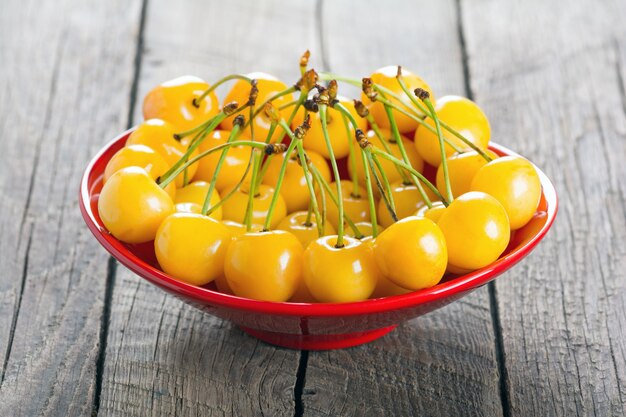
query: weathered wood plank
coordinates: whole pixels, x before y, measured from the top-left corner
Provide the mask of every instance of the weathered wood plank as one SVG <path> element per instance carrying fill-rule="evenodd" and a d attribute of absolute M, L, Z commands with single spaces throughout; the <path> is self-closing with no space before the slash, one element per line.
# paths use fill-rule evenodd
<path fill-rule="evenodd" d="M 294 392 L 300 352 L 276 348 L 259 342 L 219 319 L 204 314 L 166 294 L 120 267 L 114 288 L 101 398 L 100 412 L 104 415 L 217 415 L 262 415 L 281 416 L 294 414 Z M 163 0 L 151 0 L 148 7 L 144 40 L 145 44 L 139 88 L 139 101 L 147 91 L 160 82 L 187 73 L 196 74 L 210 81 L 233 72 L 263 71 L 275 74 L 290 83 L 298 79 L 298 58 L 306 48 L 318 49 L 314 30 L 314 6 L 308 3 L 221 1 L 185 1 L 173 3 Z M 141 120 L 140 100 L 136 109 L 136 120 Z"/>
<path fill-rule="evenodd" d="M 77 204 L 77 192 L 80 177 L 88 159 L 105 141 L 125 127 L 128 110 L 128 91 L 132 82 L 133 61 L 138 23 L 139 1 L 66 1 L 52 2 L 7 1 L 0 8 L 0 177 L 0 348 L 0 416 L 62 415 L 90 415 L 94 400 L 96 364 L 106 276 L 106 254 L 93 239 L 81 219 Z"/>
<path fill-rule="evenodd" d="M 463 21 L 467 42 L 472 92 L 491 118 L 495 138 L 530 158 L 543 168 L 554 181 L 560 194 L 561 211 L 553 231 L 535 253 L 496 286 L 507 375 L 506 388 L 512 416 L 544 415 L 571 416 L 576 415 L 621 416 L 626 414 L 626 287 L 625 197 L 626 115 L 624 84 L 626 41 L 626 5 L 622 2 L 581 1 L 503 3 L 499 1 L 463 2 Z"/>
<path fill-rule="evenodd" d="M 445 416 L 503 415 L 499 392 L 499 375 L 487 288 L 483 288 L 450 306 L 403 325 L 390 334 L 372 344 L 342 351 L 310 352 L 302 400 L 305 415 L 351 416 L 408 415 Z M 335 72 L 361 77 L 382 66 L 400 64 L 418 73 L 431 83 L 436 95 L 464 94 L 464 85 L 461 47 L 459 42 L 455 2 L 397 1 L 384 4 L 372 1 L 353 4 L 324 2 L 322 13 L 323 45 L 328 67 Z"/>

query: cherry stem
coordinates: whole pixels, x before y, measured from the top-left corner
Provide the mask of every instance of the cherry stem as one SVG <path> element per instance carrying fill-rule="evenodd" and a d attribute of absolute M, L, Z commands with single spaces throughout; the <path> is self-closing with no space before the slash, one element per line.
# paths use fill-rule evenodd
<path fill-rule="evenodd" d="M 388 105 L 384 105 L 385 111 L 389 120 L 392 133 L 396 141 L 400 151 L 402 158 L 404 162 L 410 165 L 410 161 L 407 154 L 394 117 L 392 110 Z M 421 184 L 415 176 L 413 176 L 413 180 L 418 189 L 419 194 L 429 207 L 431 207 L 432 203 L 428 197 Z"/>
<path fill-rule="evenodd" d="M 157 182 L 162 189 L 164 189 L 182 172 L 189 166 L 203 158 L 213 153 L 229 147 L 234 145 L 239 146 L 249 146 L 255 148 L 264 148 L 268 145 L 262 143 L 251 141 L 235 141 L 237 142 L 225 143 L 217 146 L 201 153 L 192 158 L 179 167 L 170 174 L 161 176 L 166 179 L 159 178 Z"/>
<path fill-rule="evenodd" d="M 270 226 L 274 210 L 278 200 L 280 193 L 283 181 L 285 176 L 288 163 L 290 159 L 291 154 L 296 146 L 297 141 L 291 140 L 283 159 L 274 191 L 267 214 L 263 228 L 263 231 L 268 231 Z"/>
<path fill-rule="evenodd" d="M 238 79 L 243 80 L 251 84 L 252 79 L 243 75 L 237 74 L 233 74 L 222 78 L 212 85 L 206 90 L 204 91 L 202 95 L 198 97 L 193 99 L 193 104 L 195 107 L 199 107 L 199 103 L 207 96 L 219 86 L 224 83 L 231 80 Z"/>
<path fill-rule="evenodd" d="M 253 120 L 264 110 L 266 104 L 271 102 L 281 97 L 290 94 L 298 90 L 293 86 L 292 86 L 268 98 L 259 105 L 255 107 L 256 109 L 249 120 L 247 121 L 247 125 L 252 124 Z"/>
<path fill-rule="evenodd" d="M 253 157 L 253 153 L 251 152 L 244 172 L 239 181 L 225 196 L 221 197 L 220 201 L 214 205 L 210 207 L 205 216 L 210 216 L 214 211 L 220 207 L 234 195 L 240 188 L 244 182 L 251 168 L 252 164 Z"/>
<path fill-rule="evenodd" d="M 178 141 L 179 141 L 183 138 L 195 133 L 201 134 L 202 131 L 208 127 L 219 114 L 215 116 L 188 130 L 174 134 L 174 139 Z M 193 142 L 196 139 L 194 138 L 195 139 L 191 141 Z"/>
<path fill-rule="evenodd" d="M 306 217 L 304 225 L 308 227 L 311 225 L 311 221 L 313 212 L 312 201 L 310 201 L 308 205 L 307 212 L 307 217 Z"/>
<path fill-rule="evenodd" d="M 388 154 L 376 148 L 372 147 L 371 151 L 373 155 L 379 156 L 384 158 L 390 161 L 395 164 L 400 166 L 408 171 L 413 175 L 418 177 L 421 182 L 425 185 L 441 200 L 446 207 L 450 204 L 443 197 L 436 187 L 429 181 L 420 173 L 416 170 L 409 164 L 407 164 L 391 155 Z"/>
<path fill-rule="evenodd" d="M 366 118 L 372 129 L 381 142 L 386 152 L 391 154 L 393 153 L 390 146 L 389 147 L 388 139 L 384 137 L 378 125 L 371 114 L 368 114 Z M 395 167 L 402 179 L 403 183 L 409 183 L 409 179 L 405 171 L 399 167 L 395 166 Z"/>
<path fill-rule="evenodd" d="M 435 106 L 424 106 L 409 90 L 400 74 L 395 77 L 405 94 L 418 109 L 424 114 L 432 118 L 435 114 L 434 108 L 432 110 L 429 108 Z M 450 126 L 442 121 L 439 121 L 440 125 L 449 132 L 458 138 L 468 146 L 482 156 L 487 162 L 491 162 L 492 158 L 481 149 L 468 139 Z M 456 152 L 463 152 L 456 146 L 444 137 L 444 141 L 456 151 Z M 428 127 L 431 132 L 437 134 L 430 125 L 422 124 L 424 126 Z"/>
<path fill-rule="evenodd" d="M 260 168 L 260 174 L 257 180 L 257 184 L 255 184 L 255 189 L 258 189 L 269 167 L 271 161 L 274 156 L 273 152 L 272 154 L 266 157 L 262 164 Z M 268 133 L 264 143 L 268 144 L 270 141 L 277 126 L 278 126 L 276 122 L 272 121 Z"/>
<path fill-rule="evenodd" d="M 189 158 L 195 149 L 198 148 L 203 141 L 227 116 L 224 112 L 223 110 L 211 120 L 212 121 L 199 137 L 190 144 L 187 150 L 181 157 L 162 177 L 169 179 L 170 175 L 175 171 L 182 165 L 185 164 L 185 167 L 190 166 L 185 162 L 188 162 Z M 235 114 L 239 112 L 247 106 L 245 105 L 232 112 Z"/>
<path fill-rule="evenodd" d="M 349 150 L 349 154 L 350 168 L 352 180 L 352 195 L 359 198 L 359 185 L 357 168 L 357 164 L 354 153 L 354 141 L 352 138 L 352 133 L 350 130 L 349 123 L 347 117 L 342 113 L 342 118 L 346 132 L 346 137 L 348 141 Z"/>
<path fill-rule="evenodd" d="M 278 107 L 278 111 L 283 110 L 292 106 L 296 104 L 299 100 L 297 99 L 289 102 Z"/>
<path fill-rule="evenodd" d="M 374 196 L 372 186 L 370 174 L 370 166 L 367 159 L 366 153 L 362 150 L 360 151 L 361 157 L 364 168 L 364 172 L 369 205 L 370 211 L 370 217 L 372 228 L 372 234 L 374 238 L 378 236 L 378 228 L 376 208 Z"/>
<path fill-rule="evenodd" d="M 424 102 L 430 111 L 436 127 L 440 150 L 441 156 L 441 164 L 443 171 L 444 180 L 446 189 L 446 195 L 449 202 L 453 202 L 453 196 L 450 181 L 448 168 L 447 161 L 447 156 L 444 143 L 440 125 L 440 121 L 435 111 L 434 107 L 430 98 L 424 98 Z"/>
<path fill-rule="evenodd" d="M 384 203 L 394 222 L 398 220 L 398 218 L 395 209 L 395 205 L 389 182 L 382 166 L 378 160 L 375 155 L 368 151 L 366 154 L 370 168 L 375 179 L 376 184 L 379 189 Z M 376 173 L 376 167 L 383 177 L 387 191 L 390 194 L 387 195 L 385 190 L 381 182 Z"/>
<path fill-rule="evenodd" d="M 323 215 L 320 215 L 319 209 L 313 183 L 311 177 L 315 178 L 315 174 L 309 170 L 309 167 L 302 143 L 300 140 L 296 140 L 297 151 L 304 174 L 307 185 L 307 187 L 311 197 L 311 201 L 309 207 L 309 212 L 307 216 L 307 221 L 310 225 L 310 212 L 313 211 L 315 215 L 318 233 L 318 237 L 324 236 L 326 203 L 323 193 L 321 193 L 323 211 Z M 311 164 L 313 168 L 315 167 Z"/>
<path fill-rule="evenodd" d="M 336 159 L 334 155 L 334 151 L 332 147 L 327 127 L 327 104 L 319 104 L 319 112 L 322 126 L 322 130 L 324 138 L 330 159 L 337 187 L 337 197 L 339 202 L 338 211 L 338 220 L 337 241 L 335 247 L 340 248 L 344 247 L 344 243 L 343 239 L 344 235 L 343 217 L 344 211 L 342 190 L 340 177 Z"/>
<path fill-rule="evenodd" d="M 311 169 L 317 181 L 323 188 L 320 193 L 322 197 L 327 193 L 330 197 L 333 203 L 339 208 L 339 203 L 337 198 L 327 181 L 324 179 L 319 171 L 315 166 L 311 165 Z M 362 239 L 364 236 L 360 231 L 352 219 L 348 215 L 344 213 L 344 217 L 343 219 L 349 226 L 353 231 L 357 239 Z"/>
<path fill-rule="evenodd" d="M 248 233 L 252 230 L 252 217 L 254 199 L 256 194 L 256 190 L 254 186 L 256 184 L 259 167 L 262 155 L 262 152 L 254 150 L 253 149 L 253 153 L 256 152 L 253 160 L 252 175 L 250 183 L 250 188 L 248 192 L 248 200 L 246 209 L 244 217 L 244 222 Z"/>
<path fill-rule="evenodd" d="M 229 149 L 226 148 L 222 150 L 219 158 L 212 176 L 206 196 L 204 200 L 201 212 L 204 215 L 206 215 L 209 208 L 210 202 L 214 191 L 216 187 L 218 177 L 222 167 L 223 163 L 226 158 Z M 235 124 L 231 132 L 230 133 L 226 143 L 230 143 L 234 141 L 239 135 L 241 128 L 240 124 Z"/>

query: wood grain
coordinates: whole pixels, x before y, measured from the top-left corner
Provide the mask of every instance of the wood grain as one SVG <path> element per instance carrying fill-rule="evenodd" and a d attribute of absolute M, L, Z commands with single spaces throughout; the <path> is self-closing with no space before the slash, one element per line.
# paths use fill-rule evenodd
<path fill-rule="evenodd" d="M 347 350 L 309 353 L 302 399 L 305 416 L 378 416 L 383 415 L 468 416 L 479 415 L 492 416 L 503 415 L 499 392 L 499 377 L 494 334 L 490 311 L 488 294 L 486 286 L 467 297 L 431 314 L 406 323 L 387 336 L 371 344 Z M 362 77 L 382 66 L 400 64 L 424 77 L 432 86 L 436 96 L 465 93 L 461 46 L 458 35 L 456 8 L 454 1 L 396 1 L 386 4 L 371 1 L 355 4 L 325 2 L 321 11 L 323 47 L 326 64 L 333 72 Z"/>
<path fill-rule="evenodd" d="M 139 2 L 115 1 L 66 1 L 53 2 L 5 1 L 0 10 L 0 180 L 0 351 L 0 416 L 60 415 L 65 416 L 90 415 L 94 401 L 96 363 L 106 278 L 106 256 L 82 222 L 77 205 L 77 191 L 82 170 L 93 153 L 126 124 L 138 20 Z"/>
<path fill-rule="evenodd" d="M 506 388 L 511 416 L 545 415 L 564 416 L 584 415 L 619 416 L 626 414 L 626 286 L 625 197 L 626 115 L 624 83 L 625 27 L 626 5 L 621 2 L 563 1 L 549 3 L 537 1 L 508 4 L 497 1 L 463 2 L 463 21 L 467 43 L 472 92 L 491 118 L 494 139 L 515 149 L 535 162 L 553 179 L 560 197 L 561 209 L 553 230 L 533 255 L 496 284 L 498 307 L 507 373 Z"/>
<path fill-rule="evenodd" d="M 294 392 L 300 352 L 272 347 L 257 341 L 220 319 L 204 314 L 172 297 L 120 267 L 114 289 L 102 387 L 100 412 L 104 415 L 222 416 L 226 415 L 249 416 L 260 415 L 281 416 L 294 414 Z M 163 0 L 150 0 L 147 11 L 136 120 L 141 120 L 140 99 L 158 83 L 188 73 L 195 74 L 211 81 L 233 72 L 264 71 L 280 77 L 288 84 L 297 81 L 299 56 L 309 47 L 316 53 L 318 39 L 314 33 L 313 4 L 276 2 L 210 2 L 189 0 L 174 3 Z"/>

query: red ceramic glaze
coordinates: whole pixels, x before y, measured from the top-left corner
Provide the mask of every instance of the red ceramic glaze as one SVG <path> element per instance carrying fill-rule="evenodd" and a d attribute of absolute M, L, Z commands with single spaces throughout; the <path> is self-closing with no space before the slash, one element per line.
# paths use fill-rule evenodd
<path fill-rule="evenodd" d="M 343 348 L 369 342 L 382 336 L 394 329 L 399 323 L 427 313 L 453 302 L 489 282 L 513 266 L 531 252 L 551 227 L 557 212 L 557 195 L 553 185 L 543 172 L 537 169 L 542 183 L 542 195 L 537 213 L 527 225 L 513 233 L 509 246 L 501 258 L 487 267 L 462 276 L 446 276 L 437 286 L 407 294 L 358 302 L 337 304 L 323 303 L 318 304 L 265 302 L 243 298 L 218 292 L 212 284 L 202 287 L 191 285 L 166 274 L 159 269 L 154 254 L 152 242 L 140 245 L 130 245 L 120 242 L 106 231 L 98 215 L 97 202 L 102 185 L 102 177 L 106 165 L 115 152 L 124 146 L 130 130 L 115 139 L 101 150 L 88 165 L 81 182 L 79 204 L 85 222 L 96 238 L 111 255 L 136 274 L 187 302 L 208 313 L 233 322 L 251 335 L 271 344 L 297 349 L 319 350 Z M 500 155 L 516 155 L 500 145 L 491 144 L 490 148 Z"/>

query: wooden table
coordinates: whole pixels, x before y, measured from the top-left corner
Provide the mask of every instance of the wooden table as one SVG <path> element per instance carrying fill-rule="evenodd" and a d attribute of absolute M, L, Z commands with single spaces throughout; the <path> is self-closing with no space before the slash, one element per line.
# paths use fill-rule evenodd
<path fill-rule="evenodd" d="M 626 161 L 626 4 L 622 0 L 500 1 L 268 1 L 64 0 L 54 1 L 4 0 L 0 8 L 0 315 L 0 416 L 153 415 L 207 416 L 397 416 L 623 416 L 626 412 Z M 247 336 L 230 324 L 201 313 L 157 289 L 112 261 L 83 224 L 77 205 L 78 181 L 88 159 L 108 140 L 139 121 L 142 96 L 155 84 L 188 72 L 212 80 L 232 72 L 267 71 L 289 82 L 297 77 L 297 57 L 309 47 L 314 67 L 360 77 L 384 65 L 401 64 L 427 78 L 437 95 L 460 94 L 474 98 L 491 118 L 494 140 L 515 149 L 538 164 L 555 181 L 562 207 L 552 232 L 531 256 L 496 282 L 443 309 L 403 325 L 388 336 L 368 345 L 341 351 L 304 352 L 275 348 Z"/>

